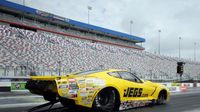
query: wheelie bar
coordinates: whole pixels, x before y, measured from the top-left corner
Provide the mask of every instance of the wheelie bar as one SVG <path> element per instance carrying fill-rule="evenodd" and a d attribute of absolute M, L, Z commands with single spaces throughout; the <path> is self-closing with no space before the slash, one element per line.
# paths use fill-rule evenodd
<path fill-rule="evenodd" d="M 57 100 L 48 102 L 48 103 L 43 104 L 32 108 L 27 111 L 28 112 L 33 112 L 45 107 L 49 106 L 48 110 L 47 111 L 51 109 L 55 103 L 56 104 L 58 102 L 59 102 L 58 98 Z"/>

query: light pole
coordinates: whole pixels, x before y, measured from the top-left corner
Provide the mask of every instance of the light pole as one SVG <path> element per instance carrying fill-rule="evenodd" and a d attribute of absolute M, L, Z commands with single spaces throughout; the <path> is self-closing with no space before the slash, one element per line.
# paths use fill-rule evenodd
<path fill-rule="evenodd" d="M 196 61 L 196 47 L 197 43 L 195 41 L 194 43 L 194 61 Z"/>
<path fill-rule="evenodd" d="M 159 34 L 158 43 L 158 52 L 160 56 L 160 36 L 161 30 L 159 28 L 158 32 Z"/>
<path fill-rule="evenodd" d="M 90 10 L 92 10 L 92 7 L 90 6 L 88 6 L 88 24 L 91 24 L 89 22 L 90 16 L 89 12 L 90 14 Z"/>
<path fill-rule="evenodd" d="M 132 35 L 132 28 L 133 22 L 134 21 L 130 20 L 130 35 Z"/>
<path fill-rule="evenodd" d="M 58 61 L 58 75 L 61 76 L 61 61 Z"/>
<path fill-rule="evenodd" d="M 182 38 L 180 36 L 179 39 L 179 60 L 181 57 L 181 43 L 180 43 Z"/>
<path fill-rule="evenodd" d="M 25 0 L 21 1 L 23 2 L 23 6 L 27 5 L 25 4 Z"/>

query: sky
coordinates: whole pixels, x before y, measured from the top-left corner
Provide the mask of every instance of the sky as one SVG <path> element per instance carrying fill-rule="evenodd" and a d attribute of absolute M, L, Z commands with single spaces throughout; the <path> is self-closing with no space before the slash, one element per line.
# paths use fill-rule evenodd
<path fill-rule="evenodd" d="M 146 51 L 154 53 L 158 53 L 159 34 L 158 30 L 161 30 L 160 35 L 160 54 L 163 55 L 177 57 L 179 56 L 179 37 L 181 37 L 180 42 L 180 46 L 181 58 L 189 59 L 194 60 L 194 51 L 196 51 L 196 60 L 200 62 L 200 0 L 24 0 L 25 5 L 31 7 L 38 9 L 68 18 L 87 23 L 88 21 L 88 6 L 91 6 L 92 8 L 89 13 L 90 15 L 90 24 L 110 29 L 121 32 L 130 34 L 130 21 L 133 21 L 132 28 L 132 35 L 142 37 L 146 39 L 146 41 L 143 45 Z M 23 0 L 8 0 L 16 3 L 23 4 Z M 196 45 L 193 43 L 197 43 Z"/>

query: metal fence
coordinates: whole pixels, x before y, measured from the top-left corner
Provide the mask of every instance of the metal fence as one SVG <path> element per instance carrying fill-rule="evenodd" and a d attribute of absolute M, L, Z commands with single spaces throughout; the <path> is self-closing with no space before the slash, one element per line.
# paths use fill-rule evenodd
<path fill-rule="evenodd" d="M 54 76 L 65 75 L 71 73 L 71 69 L 59 68 L 61 69 L 57 68 L 59 69 L 50 69 L 38 68 L 40 67 L 33 68 L 31 69 L 25 66 L 11 67 L 7 66 L 5 67 L 0 67 L 0 77 L 28 77 L 30 76 L 30 72 L 33 71 L 35 71 L 36 74 L 40 76 Z"/>

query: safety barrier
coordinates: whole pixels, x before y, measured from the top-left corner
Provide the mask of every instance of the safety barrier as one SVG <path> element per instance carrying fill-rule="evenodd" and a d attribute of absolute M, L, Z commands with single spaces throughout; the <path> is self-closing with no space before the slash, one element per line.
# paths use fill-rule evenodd
<path fill-rule="evenodd" d="M 188 90 L 188 86 L 184 85 L 180 86 L 181 93 L 182 92 L 187 92 Z"/>
<path fill-rule="evenodd" d="M 189 88 L 198 87 L 200 87 L 200 83 L 160 83 L 166 86 L 170 91 L 171 92 L 184 92 L 188 91 Z"/>
<path fill-rule="evenodd" d="M 8 80 L 0 80 L 0 92 L 7 92 L 11 91 L 11 82 Z"/>
<path fill-rule="evenodd" d="M 200 83 L 197 83 L 197 87 L 200 87 Z"/>
<path fill-rule="evenodd" d="M 13 82 L 9 80 L 0 80 L 0 92 L 4 92 L 17 91 L 27 91 L 25 88 L 26 82 L 24 81 L 17 81 Z"/>
<path fill-rule="evenodd" d="M 160 83 L 166 86 L 170 91 L 171 92 L 180 92 L 180 84 L 178 83 Z"/>
<path fill-rule="evenodd" d="M 26 83 L 27 82 L 11 82 L 11 91 L 26 91 L 25 87 Z"/>
<path fill-rule="evenodd" d="M 182 83 L 181 86 L 185 86 L 191 88 L 189 87 L 194 87 L 194 83 Z"/>

